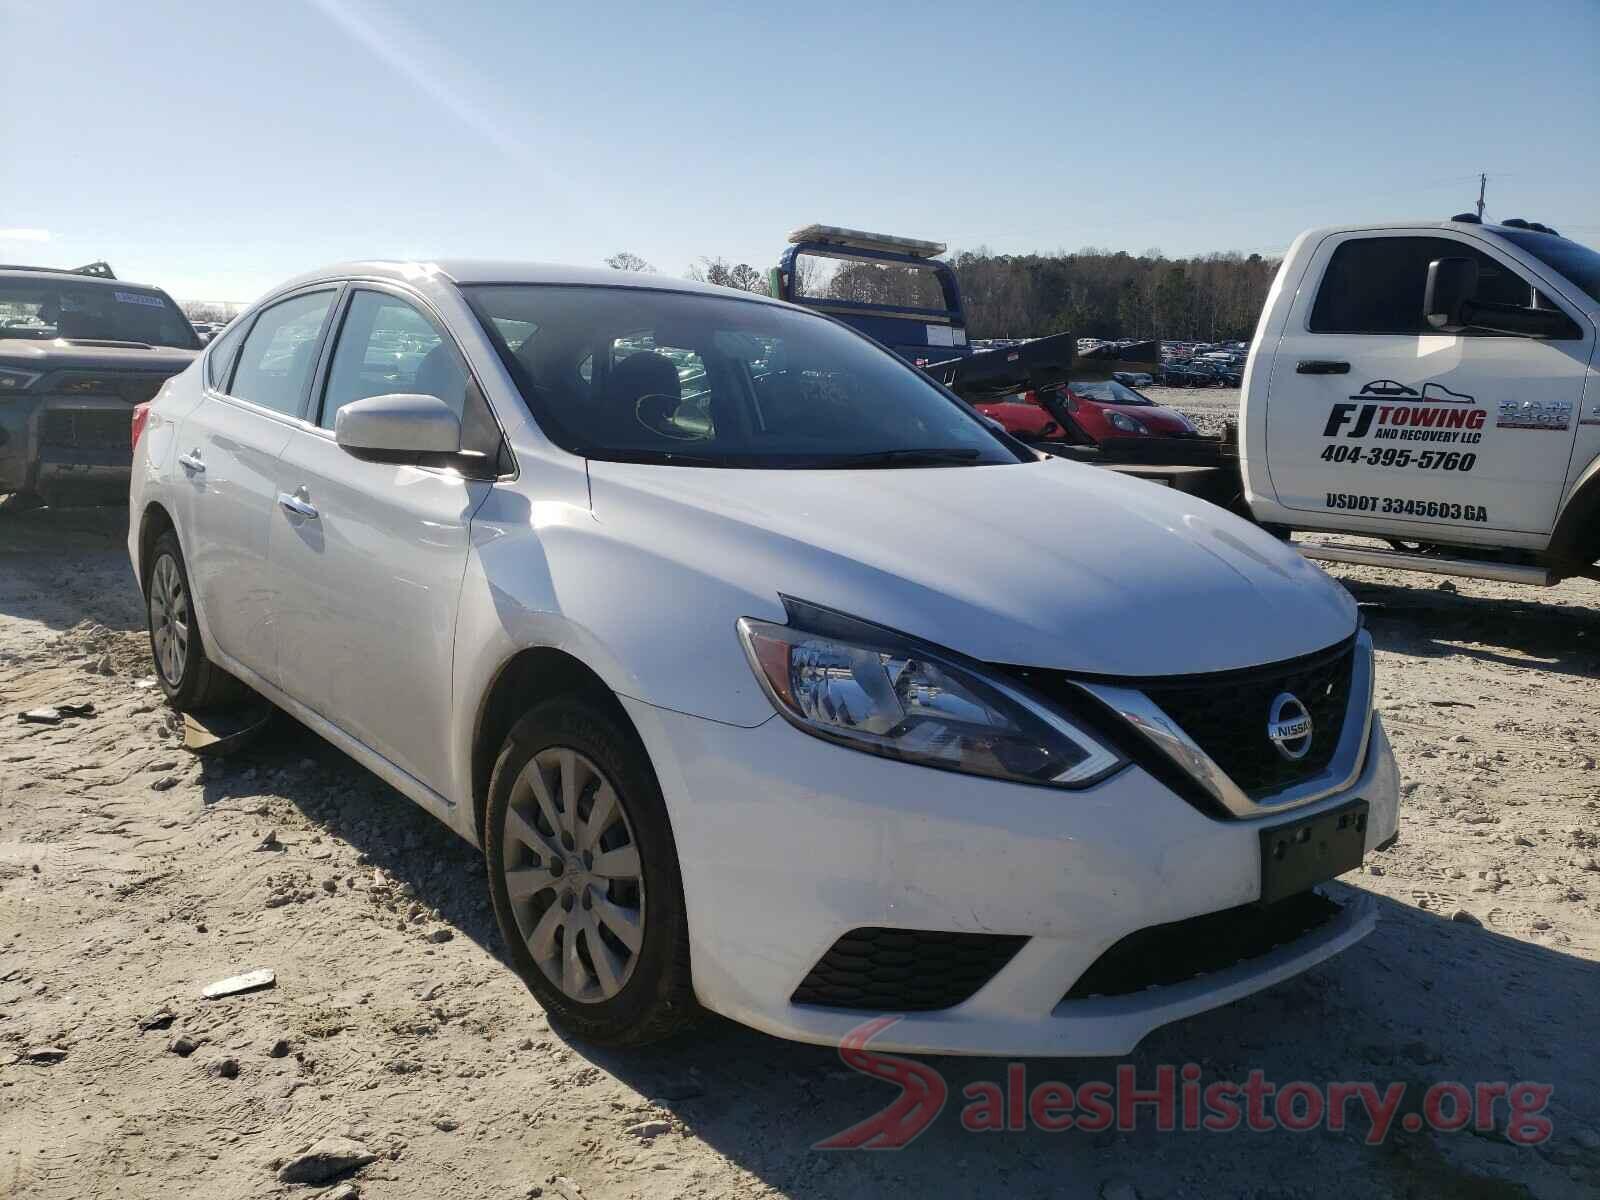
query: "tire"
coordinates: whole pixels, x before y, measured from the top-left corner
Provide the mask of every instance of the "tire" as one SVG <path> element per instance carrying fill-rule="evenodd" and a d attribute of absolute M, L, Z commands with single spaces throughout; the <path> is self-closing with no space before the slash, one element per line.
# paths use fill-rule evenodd
<path fill-rule="evenodd" d="M 176 534 L 170 529 L 160 534 L 153 545 L 145 581 L 147 623 L 157 681 L 173 707 L 181 712 L 222 708 L 238 702 L 246 692 L 242 684 L 210 661 L 193 613 L 192 592 Z"/>
<path fill-rule="evenodd" d="M 553 1021 L 584 1040 L 608 1046 L 642 1045 L 674 1036 L 693 1024 L 700 1012 L 693 995 L 686 916 L 675 841 L 654 771 L 636 736 L 595 705 L 576 698 L 557 698 L 538 705 L 512 727 L 491 776 L 484 842 L 491 899 L 510 962 Z"/>

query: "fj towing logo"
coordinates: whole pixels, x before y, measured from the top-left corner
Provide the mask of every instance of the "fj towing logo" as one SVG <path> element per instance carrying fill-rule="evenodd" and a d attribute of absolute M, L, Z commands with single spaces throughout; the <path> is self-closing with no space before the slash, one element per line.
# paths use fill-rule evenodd
<path fill-rule="evenodd" d="M 1333 404 L 1322 436 L 1360 439 L 1369 436 L 1380 439 L 1453 443 L 1479 443 L 1488 415 L 1487 409 L 1478 406 L 1473 397 L 1431 382 L 1424 384 L 1421 392 L 1394 380 L 1384 379 L 1367 383 L 1347 401 Z"/>
<path fill-rule="evenodd" d="M 1289 761 L 1300 761 L 1310 752 L 1313 738 L 1313 723 L 1310 713 L 1297 697 L 1289 693 L 1281 693 L 1273 701 L 1269 710 L 1267 736 L 1282 756 Z"/>

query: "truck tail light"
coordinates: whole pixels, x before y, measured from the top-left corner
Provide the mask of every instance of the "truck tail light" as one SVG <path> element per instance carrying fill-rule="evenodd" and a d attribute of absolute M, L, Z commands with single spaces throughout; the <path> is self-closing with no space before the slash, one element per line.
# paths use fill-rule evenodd
<path fill-rule="evenodd" d="M 136 450 L 141 436 L 145 428 L 149 416 L 150 402 L 145 402 L 135 405 L 132 410 L 131 421 L 131 446 Z"/>

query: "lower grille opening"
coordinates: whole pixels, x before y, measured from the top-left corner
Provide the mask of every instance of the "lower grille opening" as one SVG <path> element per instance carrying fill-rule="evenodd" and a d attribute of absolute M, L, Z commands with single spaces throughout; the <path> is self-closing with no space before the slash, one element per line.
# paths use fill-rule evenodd
<path fill-rule="evenodd" d="M 131 411 L 52 409 L 44 414 L 40 436 L 41 444 L 78 449 L 107 450 L 131 449 Z"/>
<path fill-rule="evenodd" d="M 810 971 L 791 996 L 791 1003 L 840 1008 L 897 1011 L 927 1011 L 949 1008 L 970 998 L 1006 965 L 1028 939 L 1022 936 L 874 928 L 860 928 L 843 935 Z"/>
<path fill-rule="evenodd" d="M 1343 909 L 1316 891 L 1306 891 L 1265 906 L 1254 903 L 1135 931 L 1104 952 L 1066 993 L 1065 1000 L 1133 994 L 1152 987 L 1174 985 L 1257 958 L 1330 922 Z"/>

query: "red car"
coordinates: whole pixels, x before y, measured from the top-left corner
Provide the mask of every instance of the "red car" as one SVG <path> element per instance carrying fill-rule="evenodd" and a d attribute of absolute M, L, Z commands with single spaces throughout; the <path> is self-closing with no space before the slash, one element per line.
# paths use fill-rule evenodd
<path fill-rule="evenodd" d="M 1183 414 L 1158 405 L 1136 390 L 1115 381 L 1073 382 L 1046 396 L 1028 391 L 995 403 L 977 405 L 979 411 L 999 422 L 1008 432 L 1025 441 L 1054 440 L 1093 445 L 1112 437 L 1198 437 L 1200 431 Z"/>

